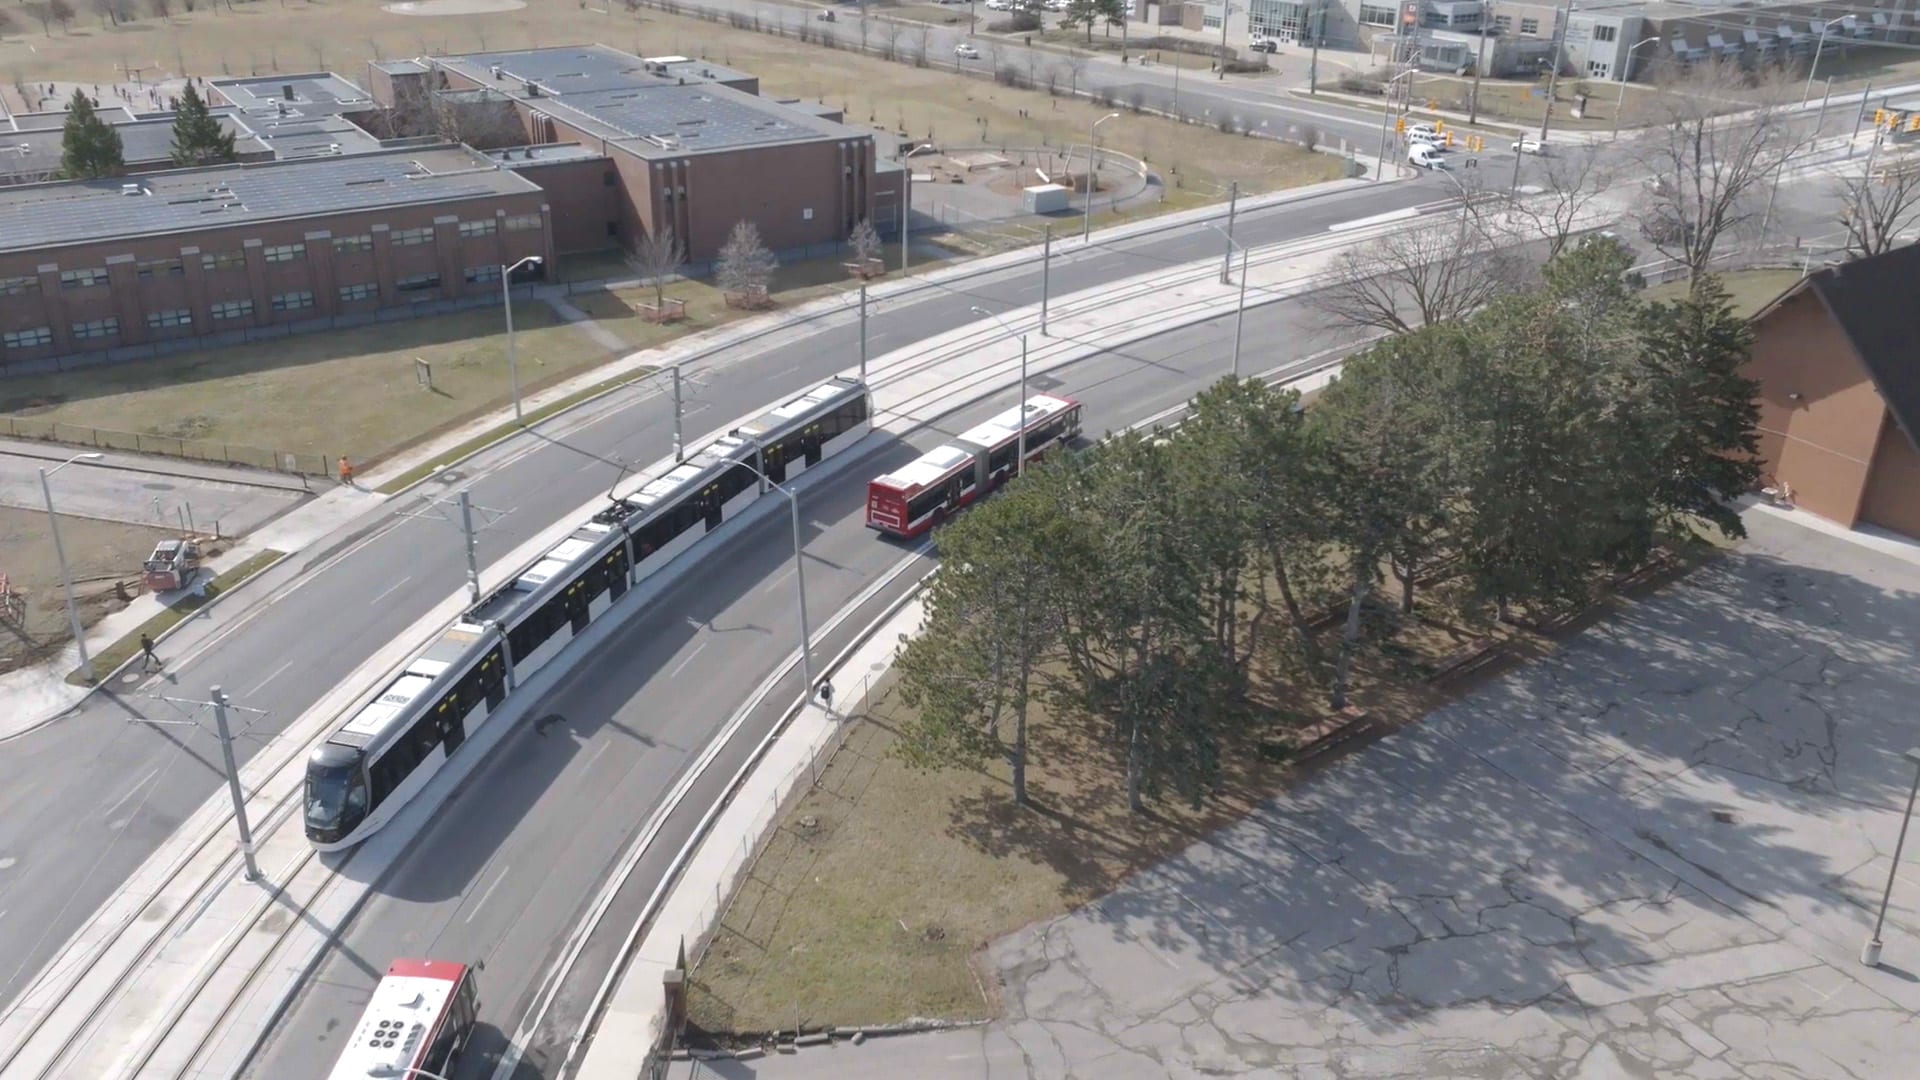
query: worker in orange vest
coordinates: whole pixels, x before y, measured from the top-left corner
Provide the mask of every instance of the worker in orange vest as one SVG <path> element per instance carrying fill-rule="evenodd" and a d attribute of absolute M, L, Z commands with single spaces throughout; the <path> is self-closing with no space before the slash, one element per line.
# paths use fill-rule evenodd
<path fill-rule="evenodd" d="M 352 486 L 354 471 L 352 466 L 346 456 L 342 455 L 339 459 L 338 466 L 338 472 L 340 481 L 343 485 Z"/>

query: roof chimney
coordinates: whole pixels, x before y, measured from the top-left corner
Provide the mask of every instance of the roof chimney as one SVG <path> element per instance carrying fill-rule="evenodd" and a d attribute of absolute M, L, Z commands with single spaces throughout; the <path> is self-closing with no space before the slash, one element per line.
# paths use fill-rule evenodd
<path fill-rule="evenodd" d="M 282 90 L 283 98 L 288 101 L 295 101 L 294 87 L 290 82 L 282 85 Z"/>

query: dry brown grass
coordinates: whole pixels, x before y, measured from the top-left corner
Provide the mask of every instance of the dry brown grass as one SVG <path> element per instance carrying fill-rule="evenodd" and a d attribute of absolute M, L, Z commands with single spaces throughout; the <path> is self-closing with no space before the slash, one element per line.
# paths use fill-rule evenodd
<path fill-rule="evenodd" d="M 960 145 L 1036 144 L 1083 138 L 1096 107 L 935 70 L 803 44 L 795 40 L 645 9 L 631 14 L 615 3 L 606 14 L 564 3 L 542 3 L 505 13 L 429 18 L 390 15 L 374 0 L 296 0 L 283 4 L 242 3 L 232 12 L 210 0 L 167 21 L 147 18 L 110 29 L 83 17 L 67 32 L 19 34 L 0 43 L 0 67 L 9 82 L 116 79 L 126 66 L 142 69 L 148 79 L 182 71 L 209 76 L 263 74 L 331 69 L 361 80 L 366 59 L 597 42 L 651 56 L 666 53 L 704 57 L 760 76 L 763 95 L 823 100 L 844 107 L 848 122 Z M 1210 183 L 1237 180 L 1248 190 L 1268 190 L 1333 178 L 1338 162 L 1290 147 L 1143 116 L 1108 125 L 1101 132 L 1103 144 Z M 901 34 L 901 54 L 916 52 L 914 32 Z M 794 8 L 788 26 L 812 19 L 812 10 Z M 851 41 L 850 27 L 811 23 Z"/>
<path fill-rule="evenodd" d="M 36 662 L 71 640 L 58 566 L 44 512 L 0 506 L 0 573 L 9 576 L 10 587 L 26 601 L 25 623 L 0 622 L 0 673 Z M 114 580 L 137 582 L 142 564 L 157 540 L 171 534 L 163 529 L 64 515 L 60 518 L 61 538 L 69 559 L 83 625 L 89 625 L 126 606 L 113 593 Z"/>
<path fill-rule="evenodd" d="M 192 351 L 134 363 L 43 375 L 17 376 L 0 383 L 0 413 L 126 432 L 163 435 L 331 457 L 344 454 L 363 465 L 445 427 L 503 404 L 510 399 L 501 312 L 495 307 L 248 344 Z M 562 322 L 545 303 L 515 301 L 516 351 L 523 392 L 604 362 L 611 353 L 581 330 Z M 424 390 L 416 382 L 415 357 L 432 364 L 434 390 Z"/>

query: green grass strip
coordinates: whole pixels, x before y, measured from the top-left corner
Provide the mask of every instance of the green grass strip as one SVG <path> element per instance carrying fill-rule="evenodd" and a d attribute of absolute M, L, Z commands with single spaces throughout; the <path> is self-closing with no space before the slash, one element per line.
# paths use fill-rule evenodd
<path fill-rule="evenodd" d="M 237 566 L 217 576 L 197 595 L 187 595 L 92 657 L 93 668 L 98 673 L 111 673 L 139 652 L 139 640 L 143 633 L 157 638 L 229 590 L 285 558 L 285 553 L 269 549 L 256 554 Z M 76 670 L 65 677 L 68 683 L 82 686 L 93 685 Z"/>

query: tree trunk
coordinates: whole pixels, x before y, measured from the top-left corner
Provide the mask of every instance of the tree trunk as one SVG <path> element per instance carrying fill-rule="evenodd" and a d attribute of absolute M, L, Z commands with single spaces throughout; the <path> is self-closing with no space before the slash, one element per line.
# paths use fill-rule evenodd
<path fill-rule="evenodd" d="M 1334 709 L 1344 709 L 1348 703 L 1347 691 L 1352 659 L 1359 638 L 1362 606 L 1366 597 L 1371 576 L 1363 559 L 1355 559 L 1354 581 L 1332 685 L 1330 704 Z"/>
<path fill-rule="evenodd" d="M 1270 551 L 1277 583 L 1290 620 L 1299 637 L 1303 653 L 1310 667 L 1317 673 L 1323 669 L 1324 664 L 1305 617 L 1290 583 L 1290 578 L 1277 545 L 1273 545 Z"/>
<path fill-rule="evenodd" d="M 1028 804 L 1026 781 L 1027 719 L 1032 661 L 1029 622 L 1028 595 L 1023 591 L 1021 611 L 1021 636 L 1019 644 L 1019 680 L 1015 700 L 1015 730 L 1011 758 L 1012 797 L 1016 806 L 1025 808 Z"/>
<path fill-rule="evenodd" d="M 1138 814 L 1143 812 L 1142 789 L 1142 755 L 1140 724 L 1137 718 L 1130 718 L 1131 726 L 1126 767 L 1127 800 L 1130 813 Z"/>
<path fill-rule="evenodd" d="M 1417 567 L 1412 560 L 1391 559 L 1391 564 L 1395 574 L 1401 584 L 1401 599 L 1400 606 L 1403 614 L 1412 614 L 1415 606 L 1415 581 L 1417 574 Z"/>

